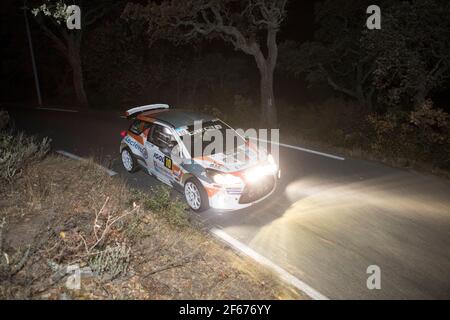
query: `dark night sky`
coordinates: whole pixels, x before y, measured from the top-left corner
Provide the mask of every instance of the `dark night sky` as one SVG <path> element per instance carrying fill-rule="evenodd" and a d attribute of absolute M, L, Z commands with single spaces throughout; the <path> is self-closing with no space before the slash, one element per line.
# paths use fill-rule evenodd
<path fill-rule="evenodd" d="M 288 17 L 283 26 L 281 34 L 281 38 L 290 39 L 294 39 L 299 41 L 303 41 L 312 39 L 314 30 L 314 9 L 315 3 L 320 2 L 317 0 L 309 0 L 305 1 L 301 0 L 290 0 L 288 8 Z"/>

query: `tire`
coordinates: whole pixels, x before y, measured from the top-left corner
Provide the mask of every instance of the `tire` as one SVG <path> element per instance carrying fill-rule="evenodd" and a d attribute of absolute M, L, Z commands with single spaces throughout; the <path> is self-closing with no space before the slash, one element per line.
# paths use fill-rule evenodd
<path fill-rule="evenodd" d="M 201 212 L 207 210 L 209 207 L 209 199 L 207 194 L 204 188 L 200 182 L 195 178 L 191 178 L 186 181 L 184 188 L 184 192 L 185 198 L 187 203 L 191 209 L 197 212 Z"/>
<path fill-rule="evenodd" d="M 130 150 L 129 148 L 124 148 L 121 153 L 122 164 L 126 171 L 130 173 L 136 172 L 137 168 L 138 168 L 137 161 L 133 154 Z"/>

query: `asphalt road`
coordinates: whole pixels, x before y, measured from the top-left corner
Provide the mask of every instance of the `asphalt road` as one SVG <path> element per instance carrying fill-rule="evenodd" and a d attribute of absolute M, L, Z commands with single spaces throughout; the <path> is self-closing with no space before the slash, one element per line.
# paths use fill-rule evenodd
<path fill-rule="evenodd" d="M 348 159 L 341 161 L 286 148 L 280 148 L 280 164 L 282 175 L 277 191 L 265 201 L 244 210 L 222 213 L 210 210 L 201 214 L 200 218 L 213 226 L 219 226 L 229 234 L 288 271 L 330 299 L 450 299 L 450 181 L 436 177 L 394 169 L 377 163 Z M 9 109 L 18 128 L 34 134 L 52 137 L 54 150 L 62 149 L 80 156 L 94 156 L 106 165 L 117 171 L 133 186 L 145 189 L 159 183 L 142 171 L 130 175 L 121 168 L 118 152 L 121 131 L 127 127 L 127 121 L 114 114 L 104 113 L 69 113 L 53 111 L 22 109 Z M 378 265 L 381 270 L 381 290 L 369 290 L 365 284 L 369 275 L 365 272 L 370 265 Z"/>

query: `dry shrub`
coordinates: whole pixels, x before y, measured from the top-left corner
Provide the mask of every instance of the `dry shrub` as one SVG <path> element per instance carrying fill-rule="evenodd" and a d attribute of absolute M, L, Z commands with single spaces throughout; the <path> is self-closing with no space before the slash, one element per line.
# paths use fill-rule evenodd
<path fill-rule="evenodd" d="M 97 275 L 103 278 L 103 280 L 111 280 L 121 275 L 126 274 L 129 265 L 130 259 L 130 254 L 131 248 L 125 243 L 117 243 L 114 245 L 109 245 L 103 250 L 98 252 L 89 259 L 89 265 L 92 271 Z"/>
<path fill-rule="evenodd" d="M 282 125 L 281 138 L 290 142 L 332 149 L 354 156 L 362 156 L 370 159 L 383 161 L 395 166 L 408 167 L 413 167 L 430 171 L 441 169 L 441 173 L 450 170 L 450 115 L 441 109 L 434 108 L 432 101 L 427 101 L 413 111 L 409 112 L 395 109 L 384 113 L 369 113 L 352 102 L 339 99 L 329 99 L 324 102 L 301 107 L 278 104 Z"/>
<path fill-rule="evenodd" d="M 125 238 L 121 232 L 125 218 L 138 210 L 137 206 L 127 206 L 128 189 L 122 181 L 112 183 L 111 178 L 92 161 L 74 161 L 58 156 L 50 156 L 39 162 L 34 162 L 25 168 L 23 174 L 14 181 L 10 192 L 1 194 L 0 207 L 4 208 L 2 215 L 8 216 L 11 222 L 4 252 L 10 254 L 16 252 L 27 252 L 22 248 L 31 247 L 30 259 L 35 262 L 17 263 L 25 271 L 14 277 L 9 276 L 9 281 L 1 284 L 2 297 L 24 298 L 45 292 L 56 285 L 65 275 L 66 266 L 75 264 L 81 267 L 89 266 L 102 280 L 114 278 L 127 272 L 130 252 Z M 125 248 L 128 248 L 123 252 L 119 250 Z"/>
<path fill-rule="evenodd" d="M 74 161 L 62 157 L 51 156 L 29 166 L 21 177 L 14 181 L 13 192 L 0 196 L 0 206 L 6 210 L 1 214 L 8 216 L 10 221 L 3 251 L 14 257 L 14 263 L 21 267 L 21 271 L 0 284 L 0 297 L 5 298 L 46 298 L 57 299 L 63 297 L 81 298 L 134 299 L 236 299 L 299 298 L 298 294 L 279 282 L 276 278 L 251 262 L 236 255 L 199 228 L 186 223 L 187 214 L 165 188 L 158 189 L 155 194 L 142 193 L 132 189 L 116 177 L 111 178 L 92 161 Z M 80 290 L 70 290 L 65 287 L 68 267 L 75 265 L 84 271 Z M 22 267 L 20 261 L 26 252 L 27 244 L 31 245 L 30 253 Z M 180 216 L 171 212 L 176 207 L 182 215 L 183 227 L 179 227 Z"/>
<path fill-rule="evenodd" d="M 188 223 L 188 218 L 187 211 L 188 207 L 185 202 L 179 199 L 180 198 L 172 195 L 172 189 L 164 185 L 151 188 L 151 193 L 140 192 L 136 192 L 133 199 L 142 203 L 144 208 L 165 218 L 170 223 L 176 226 L 186 226 Z"/>
<path fill-rule="evenodd" d="M 5 110 L 0 110 L 0 131 L 5 130 L 9 124 L 10 120 L 10 118 L 8 112 Z"/>
<path fill-rule="evenodd" d="M 47 154 L 50 149 L 50 140 L 46 138 L 39 142 L 35 137 L 26 136 L 24 133 L 19 133 L 15 135 L 7 132 L 0 132 L 0 180 L 3 182 L 11 183 L 16 175 L 20 174 L 25 167 L 30 163 L 42 159 Z"/>
<path fill-rule="evenodd" d="M 389 112 L 383 115 L 372 115 L 368 117 L 368 122 L 372 130 L 371 137 L 370 150 L 382 156 L 403 160 L 404 164 L 426 163 L 438 168 L 446 170 L 450 170 L 450 115 L 442 110 L 433 108 L 432 101 L 427 101 L 412 112 L 395 111 Z"/>

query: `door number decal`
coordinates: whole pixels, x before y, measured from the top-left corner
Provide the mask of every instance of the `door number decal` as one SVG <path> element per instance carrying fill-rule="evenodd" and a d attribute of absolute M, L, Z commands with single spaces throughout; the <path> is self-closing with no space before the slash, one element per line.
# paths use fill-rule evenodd
<path fill-rule="evenodd" d="M 164 158 L 164 163 L 165 167 L 169 169 L 170 170 L 172 170 L 172 162 L 171 158 L 167 157 Z"/>

